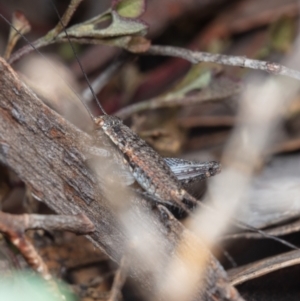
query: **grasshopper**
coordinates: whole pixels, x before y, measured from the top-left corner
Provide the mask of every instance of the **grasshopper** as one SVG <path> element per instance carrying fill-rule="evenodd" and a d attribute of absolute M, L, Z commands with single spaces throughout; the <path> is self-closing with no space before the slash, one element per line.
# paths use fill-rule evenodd
<path fill-rule="evenodd" d="M 190 208 L 195 206 L 199 203 L 197 199 L 190 194 L 183 186 L 190 182 L 202 180 L 219 173 L 221 169 L 220 164 L 214 161 L 203 163 L 174 158 L 163 158 L 152 148 L 117 117 L 108 115 L 102 107 L 92 88 L 85 72 L 71 42 L 66 29 L 62 23 L 58 12 L 56 11 L 66 36 L 69 41 L 75 55 L 77 61 L 85 77 L 89 87 L 103 115 L 98 117 L 94 117 L 85 103 L 81 100 L 83 104 L 86 108 L 95 124 L 95 138 L 106 144 L 115 149 L 117 155 L 113 156 L 117 159 L 117 163 L 123 163 L 126 169 L 125 176 L 128 180 L 127 183 L 130 184 L 135 180 L 144 190 L 147 197 L 156 202 L 177 207 L 190 214 Z M 277 241 L 293 249 L 298 249 L 297 247 L 286 241 L 277 237 L 269 235 L 260 230 L 233 219 L 232 222 L 236 225 L 261 234 L 266 237 Z M 43 56 L 16 28 L 14 28 L 39 54 Z M 2 15 L 0 16 L 13 27 Z"/>
<path fill-rule="evenodd" d="M 116 147 L 118 152 L 122 154 L 124 163 L 129 169 L 133 177 L 144 190 L 149 197 L 158 202 L 176 206 L 186 211 L 186 206 L 191 207 L 196 206 L 197 200 L 184 189 L 182 183 L 178 178 L 182 178 L 185 182 L 193 181 L 196 177 L 205 178 L 217 174 L 220 170 L 220 165 L 216 162 L 199 163 L 191 161 L 170 158 L 164 159 L 151 147 L 128 127 L 116 116 L 104 115 L 99 117 L 95 118 L 96 132 L 100 131 L 100 137 L 104 134 L 109 141 Z M 194 176 L 188 176 L 189 172 Z M 177 177 L 174 172 L 177 171 Z"/>

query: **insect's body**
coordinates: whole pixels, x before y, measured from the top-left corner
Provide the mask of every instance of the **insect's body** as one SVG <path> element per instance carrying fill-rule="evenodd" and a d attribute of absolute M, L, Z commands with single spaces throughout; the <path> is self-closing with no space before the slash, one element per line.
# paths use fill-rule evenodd
<path fill-rule="evenodd" d="M 192 196 L 183 188 L 181 183 L 165 160 L 152 148 L 143 140 L 122 122 L 118 117 L 105 115 L 95 119 L 96 125 L 99 127 L 122 154 L 124 163 L 127 164 L 134 178 L 146 192 L 160 202 L 170 204 L 185 209 L 186 203 L 189 207 L 196 205 L 197 200 Z M 218 168 L 213 171 L 217 173 L 220 169 L 218 164 Z"/>

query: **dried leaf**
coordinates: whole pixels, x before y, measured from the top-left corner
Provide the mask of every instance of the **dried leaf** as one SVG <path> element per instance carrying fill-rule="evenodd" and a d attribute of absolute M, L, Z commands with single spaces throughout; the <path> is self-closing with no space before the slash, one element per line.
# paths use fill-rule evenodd
<path fill-rule="evenodd" d="M 135 37 L 131 37 L 131 39 L 129 43 L 127 45 L 126 49 L 131 52 L 135 53 L 139 53 L 146 52 L 149 48 L 151 45 L 151 41 L 143 37 L 137 36 L 133 36 Z"/>

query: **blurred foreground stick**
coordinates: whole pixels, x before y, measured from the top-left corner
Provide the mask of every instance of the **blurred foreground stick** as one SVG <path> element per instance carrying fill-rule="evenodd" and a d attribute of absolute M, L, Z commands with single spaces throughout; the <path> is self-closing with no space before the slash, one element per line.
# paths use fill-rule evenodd
<path fill-rule="evenodd" d="M 82 132 L 43 104 L 32 91 L 23 84 L 12 68 L 0 57 L 0 161 L 11 168 L 29 187 L 34 197 L 44 202 L 59 214 L 76 214 L 83 213 L 94 223 L 96 231 L 87 237 L 111 258 L 119 263 L 125 251 L 125 246 L 128 240 L 113 210 L 101 193 L 101 190 L 93 174 L 85 165 L 83 148 L 92 144 L 92 137 Z M 141 228 L 146 227 L 140 222 L 141 208 L 146 209 L 149 214 L 150 221 L 159 226 L 146 231 L 160 231 L 152 234 L 160 237 L 160 244 L 166 247 L 161 257 L 166 259 L 155 265 L 156 272 L 149 276 L 149 271 L 141 262 L 131 265 L 135 268 L 129 268 L 129 274 L 134 274 L 140 285 L 149 296 L 150 292 L 155 292 L 155 282 L 156 273 L 161 273 L 172 252 L 181 236 L 181 231 L 170 231 L 171 227 L 164 223 L 158 210 L 154 212 L 144 200 L 135 198 L 132 206 L 133 217 L 137 222 L 137 226 Z M 228 282 L 226 273 L 212 255 L 208 265 L 205 280 L 199 288 L 197 296 L 194 300 L 242 300 L 236 291 Z M 174 219 L 173 224 L 180 223 Z"/>

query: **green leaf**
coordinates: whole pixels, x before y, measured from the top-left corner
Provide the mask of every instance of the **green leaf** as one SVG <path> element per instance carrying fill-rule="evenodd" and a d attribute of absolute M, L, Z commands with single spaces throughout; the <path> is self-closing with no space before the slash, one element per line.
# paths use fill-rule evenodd
<path fill-rule="evenodd" d="M 177 84 L 175 88 L 166 95 L 166 99 L 180 96 L 183 96 L 194 90 L 198 90 L 202 89 L 206 87 L 210 84 L 212 77 L 212 71 L 202 67 L 202 65 L 194 65 L 190 70 L 186 76 Z"/>
<path fill-rule="evenodd" d="M 271 46 L 274 50 L 285 53 L 291 50 L 295 37 L 296 29 L 296 22 L 293 18 L 283 17 L 273 24 L 271 30 Z"/>
<path fill-rule="evenodd" d="M 142 14 L 144 13 L 145 9 L 145 0 L 121 0 L 116 4 L 114 8 L 120 16 L 124 17 L 125 18 L 137 18 Z"/>
<path fill-rule="evenodd" d="M 68 36 L 74 41 L 74 40 L 79 43 L 102 44 L 120 47 L 134 53 L 138 53 L 145 52 L 150 46 L 150 41 L 143 37 L 147 31 L 147 26 L 138 20 L 128 19 L 119 16 L 117 12 L 112 10 L 109 10 L 104 13 L 93 18 L 87 21 L 73 26 L 67 29 Z M 57 36 L 56 41 L 68 41 L 67 37 L 65 32 L 62 32 Z M 110 24 L 103 28 L 103 25 L 107 25 L 108 22 Z"/>
<path fill-rule="evenodd" d="M 50 284 L 41 278 L 32 275 L 27 273 L 18 274 L 13 275 L 13 277 L 0 277 L 0 300 L 19 301 L 30 301 L 34 300 L 45 301 L 62 301 L 62 293 L 66 301 L 70 301 L 75 300 L 75 296 L 72 295 L 65 285 L 57 282 L 56 284 L 59 289 L 60 293 L 55 291 L 54 289 L 49 289 Z"/>

